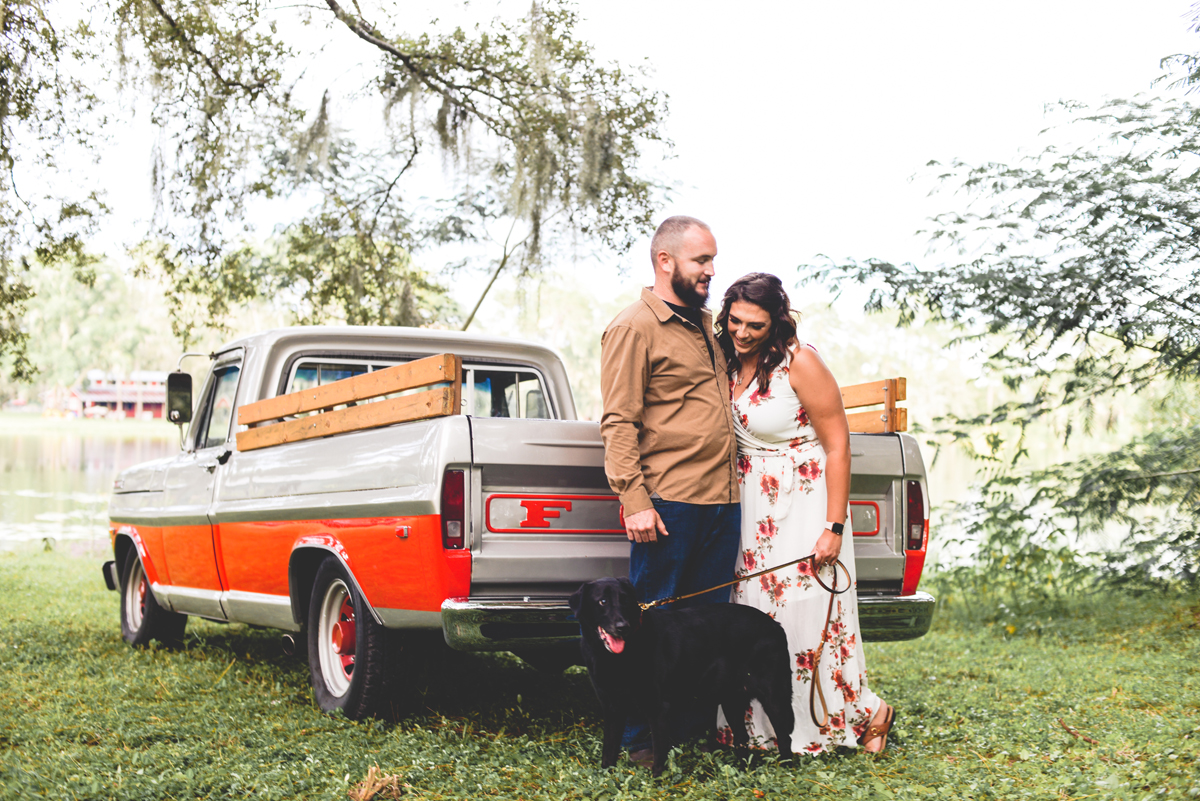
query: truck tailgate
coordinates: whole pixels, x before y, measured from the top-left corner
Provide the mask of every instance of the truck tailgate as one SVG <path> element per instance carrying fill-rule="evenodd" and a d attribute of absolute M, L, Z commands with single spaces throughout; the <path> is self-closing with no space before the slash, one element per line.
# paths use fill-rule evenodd
<path fill-rule="evenodd" d="M 471 417 L 472 444 L 471 515 L 472 541 L 471 597 L 503 597 L 566 598 L 584 582 L 603 576 L 626 576 L 629 547 L 619 516 L 619 501 L 609 488 L 604 469 L 604 453 L 598 423 L 588 422 Z"/>

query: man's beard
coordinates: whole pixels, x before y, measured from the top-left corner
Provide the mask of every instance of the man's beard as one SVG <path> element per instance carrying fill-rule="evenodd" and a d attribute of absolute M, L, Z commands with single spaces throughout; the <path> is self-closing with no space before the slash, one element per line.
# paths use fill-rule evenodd
<path fill-rule="evenodd" d="M 707 276 L 701 275 L 694 279 L 683 276 L 678 270 L 671 275 L 671 285 L 674 292 L 687 306 L 699 309 L 705 307 L 708 297 L 708 291 Z M 704 292 L 700 291 L 697 286 L 704 281 Z"/>

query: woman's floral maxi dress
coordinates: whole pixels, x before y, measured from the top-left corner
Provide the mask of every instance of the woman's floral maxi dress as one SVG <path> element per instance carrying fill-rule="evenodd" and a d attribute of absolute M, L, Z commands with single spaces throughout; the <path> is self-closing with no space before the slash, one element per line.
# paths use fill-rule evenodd
<path fill-rule="evenodd" d="M 788 359 L 775 370 L 765 391 L 753 384 L 732 404 L 738 445 L 737 475 L 741 488 L 742 519 L 741 558 L 736 574 L 742 576 L 813 553 L 827 518 L 825 467 L 826 455 L 803 407 L 789 383 Z M 817 727 L 810 714 L 810 686 L 815 656 L 821 641 L 830 595 L 813 578 L 811 562 L 804 562 L 733 586 L 732 601 L 764 610 L 784 627 L 793 661 L 794 752 L 818 753 L 839 746 L 854 747 L 882 702 L 869 688 L 859 626 L 856 593 L 853 589 L 836 597 L 829 635 L 819 662 L 821 688 L 829 708 L 829 725 Z M 752 744 L 775 748 L 773 729 L 757 700 L 744 714 Z M 840 556 L 856 586 L 853 540 L 848 518 Z M 729 735 L 725 716 L 719 713 L 718 726 L 724 741 Z M 824 569 L 822 580 L 831 587 L 831 568 Z M 817 699 L 817 718 L 824 717 Z M 839 582 L 845 582 L 845 574 L 839 570 Z"/>

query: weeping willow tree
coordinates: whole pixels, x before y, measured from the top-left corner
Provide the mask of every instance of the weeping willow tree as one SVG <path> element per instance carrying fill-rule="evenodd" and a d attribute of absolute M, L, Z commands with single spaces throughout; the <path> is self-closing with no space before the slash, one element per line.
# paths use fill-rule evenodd
<path fill-rule="evenodd" d="M 1079 147 L 1052 144 L 1017 163 L 933 165 L 956 198 L 955 208 L 930 220 L 930 262 L 899 264 L 880 259 L 834 262 L 804 267 L 835 287 L 853 283 L 871 286 L 867 309 L 897 308 L 905 325 L 927 314 L 960 327 L 965 338 L 997 344 L 985 366 L 1019 398 L 991 409 L 969 410 L 939 418 L 925 432 L 934 444 L 969 443 L 984 466 L 978 498 L 954 509 L 979 557 L 959 572 L 975 586 L 1003 587 L 1017 594 L 1050 593 L 1091 582 L 1098 566 L 1110 579 L 1132 584 L 1200 586 L 1200 156 L 1200 108 L 1178 91 L 1174 98 L 1148 97 L 1110 101 L 1098 106 L 1064 105 L 1065 124 L 1047 134 L 1054 141 L 1087 141 Z M 1120 444 L 1107 453 L 1034 470 L 1029 468 L 1029 425 L 1052 414 L 1064 420 L 1063 444 L 1078 427 L 1096 425 L 1097 404 L 1130 393 L 1174 402 L 1174 416 L 1159 415 L 1159 429 Z M 1118 549 L 1084 555 L 1080 546 L 1088 537 L 1116 526 L 1125 530 Z M 1175 88 L 1196 86 L 1198 57 L 1168 59 L 1189 69 Z"/>
<path fill-rule="evenodd" d="M 105 135 L 133 103 L 147 109 L 158 136 L 150 158 L 156 207 L 150 234 L 133 248 L 141 269 L 164 280 L 176 333 L 186 344 L 198 327 L 220 325 L 236 304 L 266 296 L 292 305 L 298 320 L 417 325 L 456 321 L 443 282 L 482 273 L 487 288 L 501 272 L 538 272 L 550 247 L 578 243 L 622 252 L 649 223 L 657 187 L 639 172 L 644 148 L 657 141 L 665 99 L 641 85 L 641 72 L 599 63 L 589 45 L 573 37 L 578 16 L 565 2 L 534 3 L 523 18 L 449 29 L 432 23 L 413 33 L 389 28 L 404 7 L 385 3 L 272 4 L 255 0 L 103 0 L 88 10 L 47 0 L 5 1 L 0 24 L 6 60 L 0 63 L 0 89 L 25 102 L 28 112 L 13 114 L 16 100 L 0 98 L 0 136 L 14 129 L 50 161 L 70 145 L 102 155 Z M 18 322 L 27 286 L 11 279 L 14 254 L 39 246 L 83 264 L 89 228 L 104 212 L 101 194 L 83 197 L 71 186 L 58 214 L 13 213 L 0 220 L 7 238 L 0 312 L 8 315 L 0 346 L 15 354 L 22 347 Z M 456 271 L 422 262 L 439 245 L 459 254 Z M 70 104 L 96 111 L 70 140 Z M 16 203 L 11 181 L 0 186 L 9 208 Z M 46 229 L 40 243 L 29 235 L 40 224 Z"/>

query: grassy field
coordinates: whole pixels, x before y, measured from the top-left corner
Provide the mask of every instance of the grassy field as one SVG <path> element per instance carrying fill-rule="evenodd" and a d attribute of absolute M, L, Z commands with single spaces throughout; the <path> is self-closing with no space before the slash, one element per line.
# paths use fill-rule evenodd
<path fill-rule="evenodd" d="M 312 704 L 305 664 L 281 655 L 277 632 L 191 621 L 185 650 L 132 650 L 119 639 L 116 594 L 104 590 L 97 562 L 56 553 L 0 553 L 0 797 L 74 799 L 243 798 L 367 798 L 361 783 L 373 766 L 395 782 L 375 797 L 549 799 L 724 798 L 1186 798 L 1200 796 L 1200 604 L 1194 599 L 1105 597 L 1079 602 L 1022 627 L 955 621 L 948 614 L 919 642 L 867 645 L 874 686 L 899 710 L 897 729 L 887 753 L 877 760 L 857 754 L 800 759 L 793 767 L 765 759 L 747 767 L 729 754 L 678 750 L 660 781 L 627 766 L 600 771 L 598 709 L 585 674 L 579 669 L 549 678 L 508 655 L 438 657 L 411 675 L 416 709 L 396 724 L 356 723 L 323 715 Z"/>

